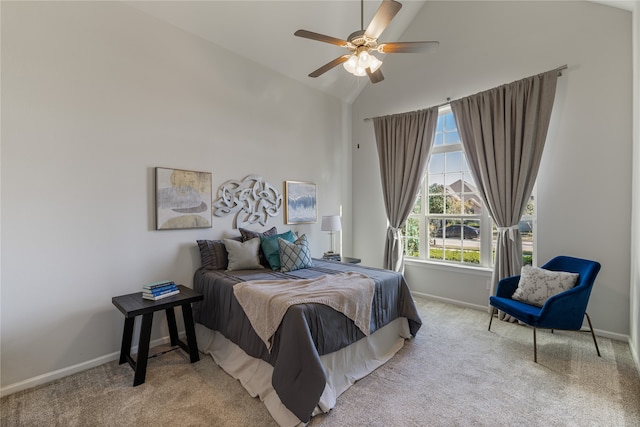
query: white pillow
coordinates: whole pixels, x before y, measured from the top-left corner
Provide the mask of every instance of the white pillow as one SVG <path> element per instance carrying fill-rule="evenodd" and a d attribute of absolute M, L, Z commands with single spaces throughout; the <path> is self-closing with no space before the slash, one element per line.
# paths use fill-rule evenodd
<path fill-rule="evenodd" d="M 236 240 L 228 239 L 224 239 L 225 247 L 228 254 L 228 265 L 227 270 L 231 271 L 236 270 L 265 269 L 260 263 L 258 252 L 260 247 L 261 238 L 254 238 L 244 242 L 240 242 Z"/>
<path fill-rule="evenodd" d="M 520 281 L 519 279 L 518 287 L 511 298 L 516 300 L 540 307 L 544 305 L 548 298 L 552 296 L 573 288 L 577 281 L 579 274 L 566 272 L 553 271 L 527 265 L 522 267 Z"/>

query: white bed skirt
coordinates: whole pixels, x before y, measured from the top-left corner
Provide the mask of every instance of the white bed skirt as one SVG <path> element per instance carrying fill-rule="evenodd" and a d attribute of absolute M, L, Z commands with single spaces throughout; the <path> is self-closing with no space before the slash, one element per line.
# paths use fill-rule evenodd
<path fill-rule="evenodd" d="M 328 411 L 334 407 L 339 396 L 357 381 L 388 361 L 398 351 L 403 347 L 405 339 L 411 338 L 407 318 L 398 318 L 372 334 L 343 349 L 320 357 L 327 376 L 327 383 L 313 415 Z M 211 355 L 216 363 L 229 374 L 240 382 L 250 395 L 261 399 L 276 422 L 283 427 L 291 427 L 305 425 L 297 417 L 282 404 L 271 383 L 273 367 L 265 361 L 247 355 L 242 349 L 218 332 L 210 330 L 201 324 L 195 323 L 198 346 L 201 352 Z"/>

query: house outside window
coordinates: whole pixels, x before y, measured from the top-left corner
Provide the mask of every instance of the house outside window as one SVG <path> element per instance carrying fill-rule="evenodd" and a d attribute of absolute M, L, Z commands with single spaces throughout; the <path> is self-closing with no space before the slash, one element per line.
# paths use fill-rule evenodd
<path fill-rule="evenodd" d="M 409 259 L 418 259 L 491 268 L 495 257 L 495 247 L 497 236 L 497 229 L 484 207 L 474 179 L 471 174 L 459 136 L 453 113 L 447 105 L 440 109 L 436 130 L 427 171 L 412 211 L 403 230 L 404 255 Z M 532 194 L 525 214 L 520 223 L 520 229 L 523 241 L 523 263 L 532 264 L 534 250 L 535 218 L 535 200 Z"/>

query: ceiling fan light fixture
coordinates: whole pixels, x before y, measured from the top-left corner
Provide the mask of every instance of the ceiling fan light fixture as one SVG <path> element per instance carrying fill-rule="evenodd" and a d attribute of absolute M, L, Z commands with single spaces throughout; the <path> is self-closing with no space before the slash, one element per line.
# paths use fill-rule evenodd
<path fill-rule="evenodd" d="M 367 75 L 366 70 L 366 69 L 359 66 L 358 66 L 352 74 L 353 74 L 356 76 L 362 77 Z"/>
<path fill-rule="evenodd" d="M 378 70 L 382 64 L 382 61 L 381 61 L 373 55 L 371 55 L 371 59 L 369 67 L 371 72 L 374 72 Z"/>
<path fill-rule="evenodd" d="M 345 63 L 344 61 L 343 67 L 350 73 L 355 75 L 355 71 L 358 64 L 358 59 L 357 55 L 353 54 L 349 58 Z"/>
<path fill-rule="evenodd" d="M 352 54 L 347 61 L 343 63 L 343 67 L 350 73 L 356 76 L 366 76 L 367 74 L 366 69 L 369 68 L 371 72 L 375 72 L 383 64 L 378 58 L 371 54 L 366 51 L 356 53 Z"/>
<path fill-rule="evenodd" d="M 318 77 L 341 63 L 349 73 L 358 76 L 368 75 L 372 83 L 379 83 L 385 79 L 380 70 L 382 61 L 373 55 L 373 51 L 384 54 L 399 53 L 420 53 L 430 51 L 437 47 L 439 43 L 434 41 L 399 42 L 381 43 L 377 40 L 402 7 L 401 3 L 395 0 L 383 0 L 366 29 L 363 22 L 364 0 L 360 0 L 361 29 L 350 34 L 346 40 L 341 39 L 301 29 L 294 32 L 295 36 L 331 44 L 348 49 L 350 53 L 342 55 L 326 64 L 309 74 L 309 77 Z"/>

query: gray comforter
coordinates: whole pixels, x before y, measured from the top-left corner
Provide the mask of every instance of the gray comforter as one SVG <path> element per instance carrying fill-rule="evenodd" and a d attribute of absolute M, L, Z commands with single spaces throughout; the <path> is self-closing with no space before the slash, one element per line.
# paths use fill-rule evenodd
<path fill-rule="evenodd" d="M 362 273 L 374 280 L 375 288 L 370 326 L 372 333 L 398 317 L 408 318 L 411 335 L 415 336 L 422 323 L 403 276 L 398 272 L 314 259 L 314 267 L 286 273 L 264 270 L 227 271 L 198 269 L 194 276 L 194 289 L 204 295 L 204 301 L 194 304 L 194 320 L 213 330 L 218 331 L 245 351 L 250 356 L 264 360 L 274 367 L 272 385 L 285 406 L 303 422 L 308 422 L 324 390 L 326 378 L 319 356 L 340 350 L 365 336 L 350 319 L 328 306 L 320 304 L 299 304 L 289 308 L 273 338 L 273 347 L 270 352 L 254 330 L 233 293 L 233 285 L 241 281 L 258 280 L 314 278 L 324 275 L 350 271 Z"/>

